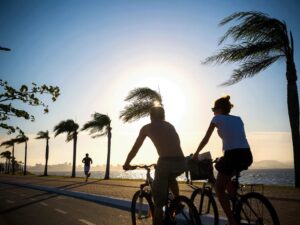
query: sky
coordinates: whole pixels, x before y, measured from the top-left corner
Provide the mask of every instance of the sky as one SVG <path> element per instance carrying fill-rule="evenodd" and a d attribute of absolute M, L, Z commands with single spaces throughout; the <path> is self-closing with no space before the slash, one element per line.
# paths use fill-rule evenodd
<path fill-rule="evenodd" d="M 0 52 L 0 78 L 7 81 L 15 87 L 33 82 L 40 84 L 56 85 L 60 87 L 61 95 L 56 102 L 52 103 L 48 95 L 40 97 L 49 105 L 49 114 L 43 114 L 42 108 L 19 105 L 36 116 L 36 122 L 31 122 L 12 118 L 10 123 L 20 126 L 30 139 L 28 145 L 28 164 L 44 163 L 45 147 L 44 140 L 34 140 L 38 131 L 49 130 L 51 134 L 49 164 L 72 162 L 72 143 L 66 143 L 64 134 L 53 138 L 53 129 L 59 122 L 68 119 L 74 119 L 80 126 L 91 119 L 91 114 L 97 112 L 109 115 L 112 121 L 112 141 L 111 164 L 123 164 L 142 126 L 150 121 L 148 117 L 132 123 L 123 123 L 118 117 L 125 104 L 124 99 L 131 90 L 138 87 L 148 87 L 161 92 L 166 113 L 166 120 L 174 125 L 180 137 L 183 150 L 186 156 L 195 151 L 213 116 L 211 110 L 214 100 L 226 94 L 230 95 L 233 105 L 232 114 L 241 116 L 244 122 L 248 140 L 254 155 L 254 161 L 267 160 L 292 161 L 293 157 L 286 99 L 285 61 L 279 61 L 253 78 L 245 80 L 233 86 L 223 87 L 218 86 L 228 79 L 236 65 L 204 65 L 200 62 L 220 49 L 217 42 L 229 26 L 221 27 L 217 24 L 225 17 L 237 11 L 261 11 L 286 22 L 294 37 L 295 45 L 295 64 L 299 72 L 299 58 L 300 16 L 298 11 L 300 3 L 296 0 L 252 0 L 170 1 L 164 0 L 160 1 L 116 0 L 112 1 L 46 0 L 42 1 L 26 0 L 0 0 L 0 45 L 11 48 L 12 52 Z M 80 132 L 78 138 L 77 165 L 81 164 L 81 160 L 88 151 L 95 164 L 105 164 L 107 153 L 107 137 L 92 139 L 87 132 Z M 151 142 L 147 139 L 132 163 L 148 163 L 155 162 L 158 156 Z M 215 132 L 210 142 L 204 150 L 212 152 L 213 158 L 222 155 L 222 143 Z M 18 160 L 24 161 L 24 145 L 16 145 L 15 153 Z M 6 135 L 5 130 L 0 130 L 0 142 L 15 137 Z M 7 150 L 1 146 L 0 152 Z"/>

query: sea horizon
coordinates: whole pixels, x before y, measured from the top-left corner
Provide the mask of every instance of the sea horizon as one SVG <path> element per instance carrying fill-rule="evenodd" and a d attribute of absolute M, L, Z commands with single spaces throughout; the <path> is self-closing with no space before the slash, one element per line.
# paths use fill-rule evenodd
<path fill-rule="evenodd" d="M 245 184 L 263 184 L 268 185 L 289 186 L 294 186 L 294 169 L 290 168 L 278 169 L 251 169 L 253 168 L 241 172 L 240 183 Z M 131 179 L 135 180 L 140 179 L 145 179 L 145 171 L 141 170 L 130 171 L 110 170 L 110 178 L 115 179 Z M 91 178 L 99 179 L 103 179 L 105 174 L 105 170 L 91 170 Z M 71 171 L 58 171 L 48 170 L 48 175 L 61 176 L 67 176 L 65 177 L 71 176 Z M 32 171 L 29 169 L 28 171 L 36 175 L 42 175 L 44 170 L 36 171 Z M 76 177 L 84 177 L 84 172 L 76 170 Z M 186 176 L 183 174 L 178 177 L 178 181 L 186 181 Z M 154 171 L 152 171 L 152 176 L 154 176 Z"/>

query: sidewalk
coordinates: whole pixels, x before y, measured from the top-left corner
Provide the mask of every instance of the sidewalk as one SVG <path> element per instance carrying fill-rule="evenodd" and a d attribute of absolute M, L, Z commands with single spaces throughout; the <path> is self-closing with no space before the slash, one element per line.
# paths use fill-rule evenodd
<path fill-rule="evenodd" d="M 101 180 L 91 179 L 86 183 L 83 178 L 56 177 L 50 176 L 51 177 L 31 176 L 33 175 L 23 176 L 0 175 L 0 183 L 7 183 L 25 187 L 38 189 L 65 195 L 71 195 L 74 197 L 80 198 L 91 201 L 102 201 L 101 204 L 107 205 L 128 211 L 130 208 L 130 202 L 133 195 L 138 189 L 142 181 L 130 180 Z M 294 225 L 298 223 L 300 218 L 300 189 L 296 189 L 292 187 L 284 187 L 264 186 L 264 195 L 267 196 L 274 206 L 279 216 L 280 221 L 282 225 Z M 181 183 L 180 188 L 181 194 L 190 197 L 192 192 L 191 188 L 185 184 Z M 260 191 L 262 187 L 258 185 L 255 190 Z"/>

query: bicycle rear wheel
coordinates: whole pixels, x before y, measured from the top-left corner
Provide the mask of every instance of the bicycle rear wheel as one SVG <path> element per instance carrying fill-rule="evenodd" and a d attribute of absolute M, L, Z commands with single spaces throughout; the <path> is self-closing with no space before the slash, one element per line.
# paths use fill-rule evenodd
<path fill-rule="evenodd" d="M 154 206 L 152 201 L 151 196 L 149 193 L 137 191 L 134 195 L 132 201 L 131 207 L 131 211 L 132 225 L 152 225 L 153 223 L 153 214 Z"/>
<path fill-rule="evenodd" d="M 191 201 L 191 200 L 184 196 L 179 196 L 172 200 L 170 204 L 170 208 L 166 211 L 165 216 L 165 224 L 180 225 L 202 225 L 196 208 Z"/>
<path fill-rule="evenodd" d="M 255 192 L 251 192 L 242 196 L 237 206 L 236 211 L 236 215 L 237 219 L 242 225 L 246 224 L 248 225 L 252 224 L 259 225 L 280 225 L 278 217 L 276 212 L 274 208 L 270 202 L 267 198 L 260 194 Z"/>
<path fill-rule="evenodd" d="M 196 207 L 200 217 L 202 221 L 207 220 L 209 220 L 213 222 L 212 224 L 214 225 L 218 225 L 219 223 L 219 215 L 218 210 L 215 199 L 214 198 L 211 192 L 206 189 L 199 188 L 194 190 L 191 196 L 191 200 Z"/>

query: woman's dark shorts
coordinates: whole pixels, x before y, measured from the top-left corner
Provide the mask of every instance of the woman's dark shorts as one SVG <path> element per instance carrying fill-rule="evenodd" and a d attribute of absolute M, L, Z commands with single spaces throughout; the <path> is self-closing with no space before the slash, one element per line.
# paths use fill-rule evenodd
<path fill-rule="evenodd" d="M 221 173 L 223 174 L 232 176 L 235 172 L 239 172 L 243 170 L 247 170 L 250 165 L 252 164 L 253 160 L 252 154 L 249 148 L 246 149 L 234 149 L 225 151 L 224 156 L 220 158 L 216 164 L 215 165 L 216 170 Z"/>

